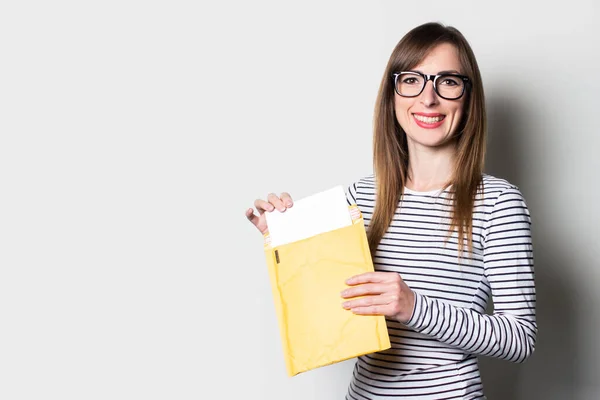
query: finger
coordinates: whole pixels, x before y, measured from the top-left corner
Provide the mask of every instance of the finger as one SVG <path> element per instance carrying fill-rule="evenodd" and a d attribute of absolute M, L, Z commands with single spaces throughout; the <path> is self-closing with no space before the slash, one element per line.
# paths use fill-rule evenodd
<path fill-rule="evenodd" d="M 268 200 L 278 211 L 283 212 L 286 210 L 286 207 L 280 198 L 273 193 L 270 193 L 267 198 Z"/>
<path fill-rule="evenodd" d="M 398 297 L 394 295 L 380 295 L 378 296 L 369 296 L 362 299 L 350 301 L 344 308 L 345 308 L 351 311 L 355 314 L 366 315 L 383 315 L 392 317 L 398 314 Z"/>
<path fill-rule="evenodd" d="M 280 198 L 285 205 L 285 206 L 289 208 L 293 206 L 293 202 L 292 198 L 290 194 L 286 192 L 282 192 Z"/>
<path fill-rule="evenodd" d="M 353 308 L 352 307 L 351 312 L 358 315 L 387 315 L 388 313 L 385 306 L 370 306 L 368 307 L 359 307 Z"/>
<path fill-rule="evenodd" d="M 350 298 L 367 295 L 378 295 L 384 293 L 389 290 L 389 285 L 378 283 L 368 283 L 359 285 L 346 289 L 341 292 L 341 296 L 344 298 Z"/>
<path fill-rule="evenodd" d="M 395 273 L 379 272 L 368 272 L 358 275 L 356 275 L 346 280 L 346 284 L 350 285 L 354 285 L 366 283 L 379 283 L 388 281 L 392 277 L 389 275 L 399 275 Z"/>
<path fill-rule="evenodd" d="M 274 210 L 274 208 L 272 204 L 266 201 L 261 199 L 257 199 L 254 204 L 255 207 L 261 216 L 265 211 L 269 211 L 269 212 Z"/>
<path fill-rule="evenodd" d="M 245 214 L 248 220 L 257 227 L 258 227 L 258 225 L 260 218 L 254 214 L 254 212 L 252 208 L 249 208 L 246 212 Z"/>
<path fill-rule="evenodd" d="M 347 301 L 341 305 L 346 309 L 353 309 L 359 307 L 368 307 L 381 305 L 385 305 L 389 304 L 389 300 L 386 296 L 376 295 L 372 295 L 356 299 Z"/>

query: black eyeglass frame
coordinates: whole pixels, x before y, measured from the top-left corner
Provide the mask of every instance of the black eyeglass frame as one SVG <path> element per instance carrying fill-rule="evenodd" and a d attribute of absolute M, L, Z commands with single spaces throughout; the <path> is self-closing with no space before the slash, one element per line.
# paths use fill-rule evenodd
<path fill-rule="evenodd" d="M 394 81 L 394 90 L 399 96 L 406 97 L 410 98 L 419 96 L 423 91 L 429 80 L 433 81 L 433 88 L 436 94 L 440 97 L 447 100 L 457 100 L 461 98 L 464 94 L 468 85 L 470 85 L 471 82 L 468 76 L 457 74 L 449 73 L 443 74 L 429 75 L 416 71 L 401 71 L 401 72 L 392 74 Z M 455 77 L 460 79 L 464 82 L 463 89 L 461 93 L 458 97 L 453 98 L 449 98 L 444 96 L 439 93 L 436 86 L 437 80 L 441 77 L 446 77 L 449 76 Z M 398 78 L 401 74 L 408 74 L 420 75 L 424 80 L 421 90 L 417 94 L 413 95 L 404 95 L 400 93 L 399 94 L 397 82 Z"/>

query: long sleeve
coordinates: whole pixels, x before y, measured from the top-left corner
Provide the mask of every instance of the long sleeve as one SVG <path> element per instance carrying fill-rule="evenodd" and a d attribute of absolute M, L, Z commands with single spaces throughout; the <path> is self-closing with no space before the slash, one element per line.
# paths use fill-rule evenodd
<path fill-rule="evenodd" d="M 457 307 L 441 300 L 432 298 L 416 292 L 416 300 L 415 309 L 411 318 L 405 325 L 414 330 L 471 354 L 490 356 L 515 362 L 523 362 L 534 352 L 537 330 L 535 311 L 536 301 L 530 215 L 522 195 L 515 186 L 505 190 L 498 196 L 484 228 L 482 237 L 485 277 L 483 284 L 489 285 L 494 305 L 494 315 L 481 314 L 469 308 Z"/>

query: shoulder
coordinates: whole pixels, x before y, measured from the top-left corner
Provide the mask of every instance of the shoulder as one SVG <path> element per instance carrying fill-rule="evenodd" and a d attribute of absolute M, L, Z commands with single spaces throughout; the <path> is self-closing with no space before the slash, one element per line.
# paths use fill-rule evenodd
<path fill-rule="evenodd" d="M 485 220 L 488 227 L 495 223 L 501 222 L 505 223 L 509 222 L 522 221 L 526 222 L 531 225 L 531 218 L 529 210 L 524 197 L 519 188 L 506 180 L 489 175 L 484 175 L 482 180 L 483 194 L 483 204 L 486 216 Z"/>
<path fill-rule="evenodd" d="M 351 183 L 347 186 L 346 191 L 347 198 L 349 203 L 354 204 L 358 204 L 360 198 L 373 200 L 376 192 L 376 183 L 375 176 L 372 174 L 363 177 Z"/>
<path fill-rule="evenodd" d="M 359 187 L 365 189 L 369 189 L 374 190 L 376 187 L 376 180 L 374 174 L 373 174 L 362 177 L 353 184 L 357 187 Z"/>
<path fill-rule="evenodd" d="M 505 179 L 486 174 L 482 175 L 482 183 L 483 199 L 486 205 L 494 205 L 499 201 L 503 199 L 512 199 L 524 201 L 523 195 L 518 187 Z"/>

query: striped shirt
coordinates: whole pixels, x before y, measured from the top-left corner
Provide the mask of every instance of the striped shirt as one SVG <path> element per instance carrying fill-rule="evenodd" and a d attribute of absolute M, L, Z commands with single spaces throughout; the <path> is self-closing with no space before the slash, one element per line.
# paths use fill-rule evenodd
<path fill-rule="evenodd" d="M 535 311 L 536 300 L 529 210 L 518 188 L 504 180 L 483 175 L 483 192 L 476 197 L 473 215 L 473 253 L 469 253 L 467 245 L 459 263 L 457 232 L 448 238 L 451 189 L 441 192 L 416 192 L 406 188 L 392 222 L 373 256 L 375 270 L 398 273 L 415 293 L 416 303 L 413 315 L 405 325 L 386 318 L 392 348 L 387 350 L 358 357 L 345 400 L 408 398 L 413 399 L 485 399 L 477 359 L 478 355 L 490 356 L 514 362 L 523 362 L 534 352 L 537 330 Z M 357 204 L 363 215 L 366 227 L 372 218 L 375 201 L 375 182 L 373 176 L 368 176 L 348 187 L 347 196 L 349 204 Z M 493 315 L 486 314 L 486 307 L 491 297 L 494 307 Z"/>

